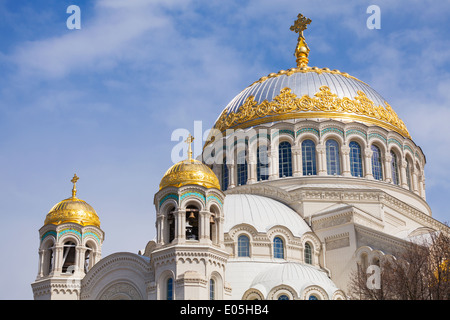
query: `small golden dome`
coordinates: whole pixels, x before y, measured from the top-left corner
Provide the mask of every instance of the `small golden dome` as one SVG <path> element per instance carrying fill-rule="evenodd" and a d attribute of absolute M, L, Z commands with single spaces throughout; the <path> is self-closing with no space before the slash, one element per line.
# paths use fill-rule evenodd
<path fill-rule="evenodd" d="M 89 225 L 100 227 L 100 221 L 95 210 L 87 203 L 83 200 L 76 198 L 76 181 L 78 181 L 78 176 L 77 178 L 76 173 L 71 181 L 73 182 L 74 186 L 72 190 L 72 197 L 65 199 L 54 205 L 47 215 L 45 220 L 44 225 L 52 224 L 57 225 L 64 223 L 71 222 L 79 224 L 84 226 Z"/>
<path fill-rule="evenodd" d="M 189 135 L 186 141 L 188 144 L 188 159 L 178 162 L 167 170 L 160 183 L 160 190 L 170 186 L 179 187 L 190 184 L 202 186 L 208 188 L 215 188 L 220 189 L 219 181 L 217 177 L 211 169 L 200 161 L 193 159 L 192 156 L 191 144 L 194 139 L 189 133 Z"/>
<path fill-rule="evenodd" d="M 215 188 L 220 189 L 219 181 L 217 177 L 211 169 L 200 161 L 193 159 L 187 159 L 177 163 L 167 170 L 160 183 L 160 190 L 166 187 L 172 186 L 179 187 L 190 184 L 199 185 L 208 188 Z"/>

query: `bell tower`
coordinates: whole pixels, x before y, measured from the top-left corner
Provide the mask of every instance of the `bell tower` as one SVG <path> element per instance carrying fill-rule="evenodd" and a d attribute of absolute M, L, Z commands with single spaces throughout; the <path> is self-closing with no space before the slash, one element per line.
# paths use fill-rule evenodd
<path fill-rule="evenodd" d="M 186 141 L 188 145 L 188 159 L 181 161 L 170 168 L 163 177 L 160 184 L 160 190 L 155 194 L 154 203 L 156 210 L 156 244 L 151 254 L 151 259 L 155 272 L 155 280 L 149 291 L 149 299 L 169 300 L 174 299 L 180 300 L 189 299 L 226 299 L 231 295 L 231 290 L 225 279 L 225 270 L 228 257 L 224 244 L 223 222 L 224 224 L 223 205 L 225 196 L 220 189 L 219 181 L 211 169 L 201 162 L 192 158 L 191 145 L 193 138 L 190 134 Z"/>
<path fill-rule="evenodd" d="M 76 300 L 80 299 L 81 280 L 94 264 L 101 260 L 101 249 L 104 238 L 104 233 L 100 228 L 100 221 L 95 211 L 88 203 L 76 197 L 76 184 L 79 179 L 75 173 L 71 181 L 73 184 L 72 197 L 65 199 L 58 203 L 49 211 L 44 222 L 44 226 L 39 229 L 39 257 L 38 272 L 35 282 L 31 284 L 35 300 L 48 300 L 52 299 L 63 300 Z"/>

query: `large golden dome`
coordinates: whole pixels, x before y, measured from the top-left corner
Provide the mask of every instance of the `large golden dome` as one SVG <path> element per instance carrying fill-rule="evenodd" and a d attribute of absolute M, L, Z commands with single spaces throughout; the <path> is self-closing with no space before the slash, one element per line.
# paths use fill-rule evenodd
<path fill-rule="evenodd" d="M 298 19 L 290 29 L 299 33 L 298 44 L 295 54 L 297 58 L 297 67 L 273 73 L 259 79 L 238 94 L 225 108 L 215 123 L 214 128 L 223 134 L 228 129 L 243 129 L 266 123 L 296 119 L 335 119 L 347 121 L 355 121 L 378 126 L 397 132 L 407 138 L 411 137 L 404 123 L 397 115 L 384 98 L 367 84 L 347 73 L 327 68 L 311 67 L 307 66 L 309 49 L 303 36 L 303 31 L 311 21 L 300 15 Z"/>
<path fill-rule="evenodd" d="M 160 190 L 166 187 L 172 186 L 175 187 L 180 187 L 186 185 L 199 185 L 208 188 L 215 188 L 220 189 L 219 181 L 217 177 L 211 169 L 200 161 L 193 159 L 192 156 L 191 144 L 194 139 L 189 133 L 189 135 L 186 141 L 189 145 L 188 150 L 188 159 L 178 162 L 167 170 L 160 183 Z"/>
<path fill-rule="evenodd" d="M 74 183 L 74 187 L 72 191 L 72 197 L 65 199 L 54 205 L 47 215 L 44 224 L 46 225 L 51 224 L 58 225 L 64 223 L 71 222 L 79 224 L 84 226 L 89 225 L 100 227 L 100 221 L 95 210 L 87 203 L 83 200 L 76 198 L 76 188 L 75 184 L 78 178 L 75 174 L 72 182 Z"/>

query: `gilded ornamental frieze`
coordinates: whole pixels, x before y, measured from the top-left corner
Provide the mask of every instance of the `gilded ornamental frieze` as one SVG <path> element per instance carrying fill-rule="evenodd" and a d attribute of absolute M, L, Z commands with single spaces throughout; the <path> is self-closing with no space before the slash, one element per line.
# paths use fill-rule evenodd
<path fill-rule="evenodd" d="M 298 97 L 287 87 L 283 88 L 277 96 L 270 102 L 266 100 L 259 103 L 255 100 L 254 96 L 249 96 L 236 112 L 230 112 L 226 108 L 222 113 L 216 122 L 214 128 L 222 132 L 228 129 L 236 129 L 249 127 L 263 123 L 300 118 L 344 118 L 363 122 L 378 125 L 397 132 L 405 137 L 411 137 L 404 123 L 393 110 L 387 102 L 385 102 L 386 106 L 377 105 L 367 97 L 365 93 L 361 91 L 357 91 L 357 96 L 351 99 L 347 97 L 339 98 L 336 94 L 332 92 L 328 86 L 321 86 L 318 92 L 312 97 L 305 95 Z"/>

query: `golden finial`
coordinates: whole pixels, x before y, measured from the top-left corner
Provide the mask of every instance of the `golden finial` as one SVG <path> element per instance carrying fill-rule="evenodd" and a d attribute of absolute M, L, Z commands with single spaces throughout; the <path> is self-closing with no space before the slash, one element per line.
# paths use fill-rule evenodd
<path fill-rule="evenodd" d="M 307 25 L 311 24 L 311 19 L 305 17 L 301 14 L 299 14 L 296 21 L 294 23 L 290 28 L 290 30 L 295 32 L 299 34 L 297 46 L 295 52 L 296 60 L 298 68 L 306 67 L 308 63 L 308 55 L 310 50 L 307 45 L 305 39 L 303 35 L 303 31 L 307 29 Z"/>
<path fill-rule="evenodd" d="M 188 160 L 192 160 L 192 151 L 191 144 L 194 140 L 194 136 L 193 138 L 190 133 L 189 134 L 186 140 L 185 141 L 188 145 Z"/>
<path fill-rule="evenodd" d="M 72 198 L 75 198 L 76 196 L 76 191 L 77 193 L 76 187 L 76 183 L 79 179 L 79 178 L 75 173 L 74 176 L 71 180 L 71 181 L 73 184 L 72 194 Z"/>

